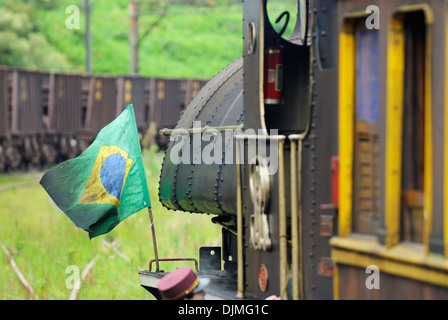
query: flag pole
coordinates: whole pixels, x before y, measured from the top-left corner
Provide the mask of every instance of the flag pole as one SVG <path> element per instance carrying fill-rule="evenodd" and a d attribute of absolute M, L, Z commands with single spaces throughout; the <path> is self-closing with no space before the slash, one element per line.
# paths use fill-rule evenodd
<path fill-rule="evenodd" d="M 153 244 L 155 257 L 156 265 L 156 272 L 160 271 L 159 270 L 159 263 L 157 247 L 155 231 L 153 218 L 152 211 L 151 207 L 148 207 L 149 216 L 150 220 L 150 228 L 151 228 Z"/>

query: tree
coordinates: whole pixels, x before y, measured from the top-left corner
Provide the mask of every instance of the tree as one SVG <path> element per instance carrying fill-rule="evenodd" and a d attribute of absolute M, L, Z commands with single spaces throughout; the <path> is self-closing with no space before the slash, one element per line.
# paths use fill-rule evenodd
<path fill-rule="evenodd" d="M 156 26 L 160 24 L 161 20 L 167 15 L 168 9 L 172 3 L 172 0 L 161 1 L 155 0 L 148 0 L 144 1 L 131 1 L 129 4 L 131 22 L 130 35 L 129 42 L 130 40 L 131 62 L 131 74 L 138 74 L 139 70 L 139 61 L 138 54 L 139 44 Z M 155 12 L 156 16 L 154 21 L 144 28 L 143 32 L 139 35 L 139 28 L 138 17 L 142 15 L 149 14 L 153 15 Z"/>
<path fill-rule="evenodd" d="M 54 49 L 48 42 L 43 34 L 34 30 L 35 28 L 26 10 L 19 12 L 15 12 L 4 7 L 0 9 L 0 64 L 11 66 L 30 68 L 37 68 L 46 70 L 67 69 L 70 65 L 65 56 Z M 25 1 L 24 8 L 28 8 Z"/>

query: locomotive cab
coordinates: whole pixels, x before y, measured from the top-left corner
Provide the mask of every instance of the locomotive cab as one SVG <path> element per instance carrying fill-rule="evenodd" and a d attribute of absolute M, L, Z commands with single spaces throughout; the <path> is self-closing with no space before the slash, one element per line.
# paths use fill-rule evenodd
<path fill-rule="evenodd" d="M 302 176 L 297 168 L 302 160 L 300 149 L 311 128 L 311 89 L 312 77 L 310 73 L 311 33 L 310 5 L 308 1 L 290 1 L 291 7 L 278 9 L 284 2 L 260 0 L 244 3 L 243 14 L 244 56 L 221 71 L 202 88 L 191 102 L 173 130 L 164 130 L 160 133 L 170 136 L 160 180 L 159 197 L 164 206 L 172 210 L 211 214 L 216 216 L 211 220 L 223 226 L 222 251 L 223 268 L 220 272 L 220 285 L 213 289 L 216 282 L 213 277 L 209 293 L 234 298 L 265 298 L 271 295 L 297 299 L 304 296 L 301 248 L 301 204 L 296 192 L 301 190 Z M 141 284 L 150 291 L 157 292 L 154 284 L 161 275 L 144 270 L 141 274 Z M 284 36 L 285 31 L 291 33 L 288 37 Z"/>
<path fill-rule="evenodd" d="M 243 58 L 233 63 L 209 82 L 190 105 L 177 126 L 182 132 L 169 148 L 180 141 L 174 160 L 184 159 L 189 164 L 164 162 L 162 170 L 160 196 L 162 203 L 172 209 L 217 215 L 211 220 L 224 226 L 222 252 L 227 283 L 226 297 L 245 299 L 262 299 L 272 295 L 288 299 L 446 299 L 448 295 L 448 214 L 448 166 L 447 93 L 447 3 L 439 0 L 378 0 L 374 6 L 369 0 L 329 0 L 297 1 L 296 11 L 270 11 L 273 0 L 243 1 Z M 234 163 L 194 164 L 194 132 L 207 132 L 218 141 L 225 141 L 217 150 L 222 160 L 229 159 Z M 292 12 L 297 12 L 297 21 L 290 37 L 282 38 Z M 197 150 L 210 155 L 210 145 L 198 145 Z M 194 126 L 194 120 L 206 121 L 206 125 Z M 225 139 L 218 140 L 226 130 L 231 130 Z M 218 285 L 211 289 L 223 297 Z"/>
<path fill-rule="evenodd" d="M 329 98 L 334 94 L 331 82 L 334 77 L 332 49 L 331 45 L 333 6 L 332 1 L 298 1 L 293 5 L 297 18 L 292 34 L 285 39 L 281 26 L 288 11 L 275 11 L 284 3 L 279 1 L 257 1 L 244 4 L 243 33 L 245 37 L 244 56 L 244 91 L 252 93 L 244 95 L 245 114 L 253 115 L 244 119 L 245 128 L 256 128 L 255 133 L 235 137 L 243 150 L 238 168 L 237 192 L 239 225 L 238 297 L 251 298 L 265 298 L 273 294 L 283 299 L 332 299 L 333 274 L 330 245 L 328 241 L 334 233 L 336 210 L 331 198 L 331 167 L 332 139 L 322 139 L 317 130 L 332 132 L 331 116 L 325 115 L 317 117 L 316 108 L 323 109 L 321 91 Z M 275 103 L 269 100 L 272 94 L 266 84 L 270 78 L 272 48 L 282 48 L 282 99 Z M 257 148 L 256 156 L 250 153 L 255 144 Z M 322 77 L 327 79 L 326 84 L 316 81 Z M 330 107 L 326 106 L 328 114 L 332 112 Z M 326 46 L 318 47 L 323 40 Z M 275 167 L 271 159 L 277 159 Z"/>

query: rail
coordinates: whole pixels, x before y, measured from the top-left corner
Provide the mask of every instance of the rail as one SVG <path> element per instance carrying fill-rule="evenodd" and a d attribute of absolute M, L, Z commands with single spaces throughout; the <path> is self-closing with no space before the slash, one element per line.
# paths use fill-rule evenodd
<path fill-rule="evenodd" d="M 198 270 L 198 263 L 197 259 L 193 258 L 161 258 L 157 259 L 151 259 L 149 262 L 149 266 L 148 270 L 151 272 L 152 268 L 152 264 L 157 260 L 160 261 L 194 261 L 195 263 L 195 268 L 197 272 Z M 158 271 L 160 270 L 155 270 Z"/>
<path fill-rule="evenodd" d="M 243 130 L 244 125 L 236 125 L 238 126 L 232 125 L 234 126 L 206 126 L 202 127 L 186 128 L 180 128 L 170 129 L 166 128 L 162 129 L 159 131 L 160 135 L 170 135 L 174 133 L 179 134 L 189 133 L 188 134 L 202 133 L 206 132 L 208 130 L 216 130 L 220 132 L 222 132 L 228 130 Z"/>

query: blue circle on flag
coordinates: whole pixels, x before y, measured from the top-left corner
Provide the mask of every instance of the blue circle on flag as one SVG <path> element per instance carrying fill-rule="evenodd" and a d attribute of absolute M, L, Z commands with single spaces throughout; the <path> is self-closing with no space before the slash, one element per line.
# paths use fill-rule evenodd
<path fill-rule="evenodd" d="M 126 165 L 126 160 L 121 154 L 116 153 L 107 157 L 103 163 L 100 172 L 100 179 L 102 184 L 108 193 L 118 199 L 120 199 L 121 192 L 125 175 Z"/>

